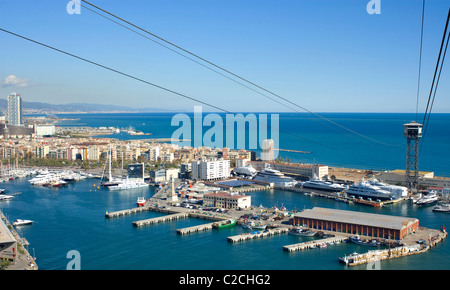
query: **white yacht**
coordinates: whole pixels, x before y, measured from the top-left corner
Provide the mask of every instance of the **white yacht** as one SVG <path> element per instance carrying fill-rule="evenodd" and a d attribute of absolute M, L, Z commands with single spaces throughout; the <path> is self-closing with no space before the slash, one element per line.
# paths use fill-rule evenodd
<path fill-rule="evenodd" d="M 253 179 L 257 181 L 265 182 L 270 183 L 274 183 L 275 186 L 289 187 L 293 187 L 297 183 L 293 178 L 285 176 L 284 174 L 277 170 L 271 169 L 269 164 L 266 164 L 264 169 L 259 172 Z"/>
<path fill-rule="evenodd" d="M 436 205 L 433 209 L 433 211 L 438 212 L 445 212 L 450 213 L 450 203 L 446 203 L 444 204 L 440 204 Z"/>
<path fill-rule="evenodd" d="M 257 171 L 250 165 L 246 165 L 248 166 L 241 167 L 237 167 L 233 170 L 235 174 L 240 175 L 250 176 L 252 177 L 256 175 L 257 173 Z"/>
<path fill-rule="evenodd" d="M 15 220 L 17 221 L 13 222 L 13 226 L 17 226 L 28 225 L 33 223 L 33 221 L 29 220 L 17 219 Z"/>
<path fill-rule="evenodd" d="M 0 195 L 0 200 L 10 200 L 15 196 L 8 195 Z"/>
<path fill-rule="evenodd" d="M 372 185 L 368 182 L 364 181 L 364 179 L 359 183 L 355 183 L 349 187 L 346 191 L 347 195 L 353 195 L 365 198 L 369 198 L 373 200 L 385 200 L 394 199 L 395 195 L 392 193 L 386 190 L 384 190 L 377 186 Z"/>
<path fill-rule="evenodd" d="M 303 182 L 303 187 L 306 188 L 322 190 L 329 191 L 336 191 L 336 192 L 345 190 L 347 188 L 346 187 L 340 184 L 335 183 L 328 181 L 323 181 L 319 179 L 318 179 L 316 175 L 313 175 L 313 177 L 310 181 Z"/>
<path fill-rule="evenodd" d="M 426 195 L 424 195 L 416 201 L 415 200 L 415 204 L 420 205 L 430 205 L 435 203 L 439 200 L 439 196 L 438 198 L 436 191 L 431 191 Z"/>
<path fill-rule="evenodd" d="M 143 181 L 139 180 L 131 180 L 127 178 L 127 179 L 116 185 L 114 185 L 108 186 L 108 189 L 113 191 L 118 190 L 132 189 L 137 188 L 141 188 L 148 187 L 149 185 Z"/>
<path fill-rule="evenodd" d="M 402 186 L 392 185 L 381 182 L 378 180 L 373 176 L 371 180 L 367 182 L 369 182 L 372 185 L 376 186 L 383 190 L 386 190 L 396 195 L 396 197 L 400 198 L 405 197 L 408 195 L 407 187 Z"/>

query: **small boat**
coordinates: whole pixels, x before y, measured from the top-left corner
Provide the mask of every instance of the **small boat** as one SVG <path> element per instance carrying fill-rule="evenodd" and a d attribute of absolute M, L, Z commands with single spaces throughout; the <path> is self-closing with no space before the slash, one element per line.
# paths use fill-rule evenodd
<path fill-rule="evenodd" d="M 350 264 L 354 263 L 355 262 L 355 258 L 359 256 L 359 254 L 355 252 L 351 254 L 347 256 L 347 255 L 343 257 L 339 257 L 339 262 L 347 265 Z"/>
<path fill-rule="evenodd" d="M 255 224 L 252 222 L 246 222 L 242 224 L 242 227 L 248 229 L 252 229 L 252 226 Z"/>
<path fill-rule="evenodd" d="M 6 189 L 0 189 L 0 194 L 4 194 L 6 191 Z"/>
<path fill-rule="evenodd" d="M 450 203 L 445 203 L 447 204 L 439 204 L 435 206 L 432 210 L 432 211 L 439 212 L 450 212 Z"/>
<path fill-rule="evenodd" d="M 144 197 L 140 197 L 137 199 L 137 203 L 138 207 L 144 206 L 147 201 Z"/>
<path fill-rule="evenodd" d="M 303 236 L 314 236 L 315 234 L 315 232 L 314 232 L 309 229 L 305 229 L 300 227 L 301 228 L 294 228 L 289 230 L 288 233 L 292 235 Z"/>
<path fill-rule="evenodd" d="M 30 220 L 16 219 L 14 223 L 13 221 L 13 226 L 17 226 L 28 225 L 33 223 L 34 222 Z"/>
<path fill-rule="evenodd" d="M 222 229 L 230 227 L 232 227 L 236 224 L 236 220 L 228 220 L 224 223 L 220 223 L 222 222 L 215 223 L 212 225 L 213 227 L 218 229 Z"/>
<path fill-rule="evenodd" d="M 0 195 L 0 200 L 9 200 L 13 198 L 15 196 L 7 195 Z"/>
<path fill-rule="evenodd" d="M 252 224 L 251 227 L 252 229 L 265 230 L 267 226 L 268 225 L 261 223 L 263 222 L 259 222 L 259 223 Z"/>
<path fill-rule="evenodd" d="M 377 247 L 381 245 L 381 243 L 374 239 L 370 241 L 365 241 L 361 240 L 359 236 L 351 236 L 353 237 L 349 237 L 349 241 L 355 244 L 368 246 Z"/>

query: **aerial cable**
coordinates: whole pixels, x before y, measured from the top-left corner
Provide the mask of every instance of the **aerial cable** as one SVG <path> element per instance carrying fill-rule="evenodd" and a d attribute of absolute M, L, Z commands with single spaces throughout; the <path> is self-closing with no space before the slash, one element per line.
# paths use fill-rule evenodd
<path fill-rule="evenodd" d="M 450 7 L 449 9 L 445 27 L 443 36 L 438 57 L 434 74 L 430 91 L 425 112 L 423 122 L 423 130 L 421 144 L 422 146 L 424 138 L 428 125 L 432 108 L 434 103 L 436 93 L 443 65 L 447 49 L 450 36 L 450 30 L 448 37 L 447 34 L 448 26 L 450 18 Z M 443 51 L 444 43 L 445 43 L 444 53 Z M 440 59 L 442 54 L 442 60 Z"/>
<path fill-rule="evenodd" d="M 286 102 L 316 116 L 341 128 L 348 131 L 361 137 L 380 144 L 388 146 L 400 146 L 400 144 L 396 145 L 385 143 L 369 137 L 355 131 L 337 123 L 314 112 L 287 99 L 264 88 L 252 82 L 247 79 L 240 76 L 206 59 L 171 42 L 151 32 L 126 20 L 104 9 L 85 0 L 80 0 L 83 2 L 107 14 L 128 24 L 168 44 L 194 57 L 199 59 L 204 62 L 233 76 L 247 83 Z M 87 6 L 81 5 L 85 8 Z M 268 97 L 264 95 L 262 96 Z M 272 98 L 269 99 L 273 100 Z"/>
<path fill-rule="evenodd" d="M 423 0 L 422 13 L 421 31 L 420 42 L 419 62 L 418 75 L 417 95 L 416 100 L 416 122 L 418 119 L 418 113 L 419 99 L 420 83 L 421 71 L 422 53 L 423 33 L 424 21 L 425 1 L 426 0 Z"/>

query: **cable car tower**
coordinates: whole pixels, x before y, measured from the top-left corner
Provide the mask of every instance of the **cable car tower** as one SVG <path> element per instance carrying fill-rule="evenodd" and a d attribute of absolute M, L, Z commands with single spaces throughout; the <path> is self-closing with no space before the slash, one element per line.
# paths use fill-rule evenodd
<path fill-rule="evenodd" d="M 407 140 L 406 161 L 406 172 L 405 176 L 406 180 L 406 185 L 410 192 L 417 191 L 418 185 L 419 172 L 418 170 L 419 140 L 422 136 L 422 131 L 423 125 L 413 121 L 413 122 L 404 125 L 404 134 Z"/>

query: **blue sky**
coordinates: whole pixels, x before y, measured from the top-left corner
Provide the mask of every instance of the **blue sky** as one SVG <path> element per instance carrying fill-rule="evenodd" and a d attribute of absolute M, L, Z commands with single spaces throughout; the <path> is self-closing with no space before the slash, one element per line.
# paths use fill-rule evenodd
<path fill-rule="evenodd" d="M 368 14 L 366 10 L 367 0 L 226 0 L 145 0 L 122 1 L 116 0 L 92 0 L 91 2 L 126 19 L 287 99 L 314 112 L 415 112 L 418 68 L 422 0 L 381 0 L 381 14 Z M 292 111 L 162 47 L 96 15 L 81 6 L 81 14 L 69 15 L 66 10 L 67 0 L 0 0 L 0 27 L 56 47 L 231 111 Z M 57 104 L 83 102 L 192 111 L 196 103 L 102 69 L 0 32 L 0 98 L 5 98 L 12 90 L 20 93 L 25 101 L 37 101 Z M 428 0 L 426 4 L 422 64 L 422 76 L 419 111 L 424 112 L 450 2 L 446 0 Z M 449 65 L 443 69 L 433 112 L 450 112 L 450 98 Z"/>

